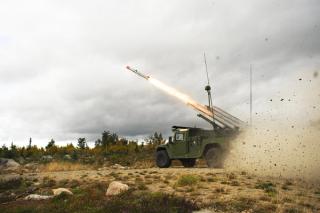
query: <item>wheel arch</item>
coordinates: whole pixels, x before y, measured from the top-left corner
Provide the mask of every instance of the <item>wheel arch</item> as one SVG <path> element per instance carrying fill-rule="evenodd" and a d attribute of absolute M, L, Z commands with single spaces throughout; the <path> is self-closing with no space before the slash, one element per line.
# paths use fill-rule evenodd
<path fill-rule="evenodd" d="M 161 146 L 156 148 L 156 152 L 163 150 L 166 151 L 170 159 L 172 159 L 172 154 L 168 148 L 166 147 Z"/>
<path fill-rule="evenodd" d="M 220 144 L 218 143 L 209 143 L 211 144 L 207 144 L 204 149 L 202 153 L 202 156 L 204 156 L 209 149 L 212 148 L 217 148 L 221 149 L 222 148 Z"/>
<path fill-rule="evenodd" d="M 157 147 L 156 151 L 159 152 L 157 151 L 164 150 L 168 152 L 166 148 L 164 147 Z"/>

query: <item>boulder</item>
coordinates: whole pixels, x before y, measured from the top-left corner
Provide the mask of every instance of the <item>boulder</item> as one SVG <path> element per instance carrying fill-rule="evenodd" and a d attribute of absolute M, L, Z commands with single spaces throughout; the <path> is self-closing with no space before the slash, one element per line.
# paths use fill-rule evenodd
<path fill-rule="evenodd" d="M 50 199 L 54 196 L 41 195 L 35 194 L 31 194 L 27 196 L 23 199 L 26 200 L 43 200 Z"/>
<path fill-rule="evenodd" d="M 120 193 L 128 190 L 129 189 L 128 185 L 122 183 L 117 181 L 114 181 L 110 183 L 106 193 L 106 196 L 111 196 L 120 194 Z"/>
<path fill-rule="evenodd" d="M 52 189 L 54 196 L 57 196 L 63 193 L 64 193 L 68 195 L 73 195 L 73 193 L 69 190 L 65 188 L 58 188 L 56 189 Z"/>
<path fill-rule="evenodd" d="M 20 166 L 21 165 L 12 159 L 2 158 L 0 158 L 0 170 L 15 170 L 19 168 Z"/>

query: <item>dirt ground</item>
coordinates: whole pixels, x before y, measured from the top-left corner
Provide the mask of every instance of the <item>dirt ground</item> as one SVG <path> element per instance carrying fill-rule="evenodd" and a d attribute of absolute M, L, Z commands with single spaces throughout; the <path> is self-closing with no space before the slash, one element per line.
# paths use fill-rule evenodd
<path fill-rule="evenodd" d="M 95 170 L 67 171 L 34 173 L 12 174 L 1 175 L 1 179 L 10 179 L 18 176 L 26 180 L 30 180 L 35 186 L 52 181 L 51 187 L 62 187 L 66 183 L 76 183 L 75 186 L 95 182 L 99 182 L 105 184 L 106 190 L 109 183 L 114 180 L 123 182 L 134 188 L 146 190 L 153 192 L 162 192 L 184 197 L 194 201 L 208 211 L 217 212 L 215 211 L 228 212 L 230 206 L 234 209 L 245 209 L 249 212 L 320 212 L 320 182 L 309 182 L 299 179 L 292 179 L 256 176 L 243 171 L 241 172 L 233 172 L 222 169 L 196 168 L 188 168 L 176 167 L 164 169 L 155 168 L 141 169 L 122 169 L 102 168 Z M 196 181 L 187 182 L 181 185 L 179 181 L 182 177 L 192 178 Z M 49 191 L 37 191 L 43 194 L 50 193 Z"/>

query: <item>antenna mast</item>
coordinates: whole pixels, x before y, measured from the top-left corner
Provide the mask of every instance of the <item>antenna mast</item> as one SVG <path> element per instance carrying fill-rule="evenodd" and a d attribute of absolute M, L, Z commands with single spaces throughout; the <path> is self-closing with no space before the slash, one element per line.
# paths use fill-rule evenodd
<path fill-rule="evenodd" d="M 214 112 L 212 100 L 211 89 L 209 78 L 207 66 L 207 64 L 205 52 L 204 53 L 204 57 L 205 69 L 207 77 L 207 85 L 205 87 L 206 92 L 207 90 L 208 96 L 208 102 L 209 106 L 208 106 L 210 111 L 212 111 L 212 118 L 214 121 L 214 115 L 213 110 Z"/>

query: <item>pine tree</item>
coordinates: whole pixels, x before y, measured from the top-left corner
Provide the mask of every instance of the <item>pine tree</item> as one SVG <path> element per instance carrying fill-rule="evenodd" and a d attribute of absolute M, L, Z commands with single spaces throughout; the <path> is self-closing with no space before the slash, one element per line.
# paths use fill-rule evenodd
<path fill-rule="evenodd" d="M 50 148 L 55 146 L 55 142 L 54 139 L 51 139 L 51 140 L 46 147 L 46 149 L 50 149 Z"/>
<path fill-rule="evenodd" d="M 32 138 L 30 136 L 29 142 L 28 149 L 31 149 L 32 145 Z"/>
<path fill-rule="evenodd" d="M 84 150 L 86 147 L 86 139 L 84 138 L 79 138 L 78 141 L 78 147 L 82 150 Z"/>

